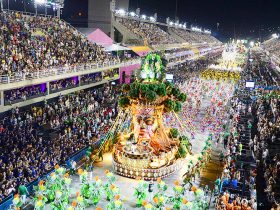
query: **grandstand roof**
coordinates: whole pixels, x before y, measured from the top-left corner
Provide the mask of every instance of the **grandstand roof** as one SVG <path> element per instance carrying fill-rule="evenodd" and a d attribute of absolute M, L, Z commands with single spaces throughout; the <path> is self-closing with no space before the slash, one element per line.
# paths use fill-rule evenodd
<path fill-rule="evenodd" d="M 109 46 L 113 44 L 113 40 L 106 34 L 101 30 L 98 28 L 78 28 L 78 30 L 82 33 L 87 36 L 88 40 L 97 44 L 101 45 L 105 47 L 105 46 Z"/>
<path fill-rule="evenodd" d="M 112 51 L 119 51 L 130 50 L 132 49 L 122 46 L 121 46 L 117 44 L 113 44 L 109 46 L 105 46 L 105 51 L 109 52 Z"/>
<path fill-rule="evenodd" d="M 129 48 L 134 51 L 137 55 L 141 56 L 141 57 L 146 55 L 152 50 L 147 46 L 130 46 Z"/>

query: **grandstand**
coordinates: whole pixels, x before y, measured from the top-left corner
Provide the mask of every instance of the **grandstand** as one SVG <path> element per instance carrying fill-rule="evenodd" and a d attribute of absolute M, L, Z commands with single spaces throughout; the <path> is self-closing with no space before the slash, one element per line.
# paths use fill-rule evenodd
<path fill-rule="evenodd" d="M 277 38 L 273 38 L 268 40 L 263 43 L 263 45 L 264 49 L 268 51 L 271 55 L 274 55 L 279 58 L 280 56 L 280 39 L 278 36 Z"/>
<path fill-rule="evenodd" d="M 129 36 L 132 32 L 131 39 L 139 39 L 143 44 L 150 45 L 155 47 L 158 45 L 167 45 L 187 43 L 191 45 L 221 45 L 222 43 L 210 34 L 208 33 L 193 31 L 190 29 L 179 27 L 157 22 L 153 20 L 149 20 L 138 18 L 134 16 L 132 17 L 128 15 L 119 15 L 116 10 L 114 14 L 113 26 L 117 28 L 121 28 L 123 33 L 128 36 L 123 36 L 126 38 L 122 41 L 125 43 L 129 41 Z"/>
<path fill-rule="evenodd" d="M 172 36 L 163 30 L 158 26 L 154 23 L 143 22 L 143 21 L 133 19 L 117 17 L 116 21 L 124 26 L 130 31 L 142 38 L 146 44 L 153 45 L 157 45 L 162 44 L 162 45 L 179 43 Z"/>
<path fill-rule="evenodd" d="M 170 33 L 174 33 L 183 39 L 184 41 L 189 43 L 193 45 L 198 44 L 211 44 L 215 45 L 220 44 L 222 43 L 214 37 L 208 34 L 203 33 L 199 32 L 194 32 L 183 29 L 170 28 Z"/>
<path fill-rule="evenodd" d="M 2 27 L 1 34 L 1 41 L 4 47 L 1 50 L 2 61 L 1 65 L 0 74 L 5 75 L 25 74 L 27 76 L 33 72 L 56 67 L 70 67 L 82 65 L 90 63 L 103 63 L 117 61 L 117 58 L 107 55 L 101 48 L 101 46 L 91 43 L 74 28 L 62 20 L 55 17 L 33 16 L 25 15 L 19 12 L 1 12 L 1 21 L 0 23 Z"/>
<path fill-rule="evenodd" d="M 138 55 L 142 56 L 153 50 L 163 51 L 168 61 L 177 61 L 171 65 L 182 62 L 186 59 L 191 59 L 207 55 L 218 48 L 222 51 L 221 43 L 209 43 L 213 38 L 209 35 L 193 32 L 188 32 L 193 35 L 193 40 L 179 40 L 168 31 L 168 27 L 164 24 L 132 18 L 120 16 L 114 13 L 116 19 L 113 23 L 124 35 L 124 41 L 128 41 L 132 37 L 141 45 L 131 45 L 127 43 L 131 50 L 130 55 L 135 53 L 135 56 L 129 58 L 116 56 L 116 53 L 109 53 L 104 51 L 104 47 L 109 47 L 100 45 L 88 40 L 86 36 L 64 21 L 56 17 L 36 15 L 33 14 L 14 11 L 4 11 L 0 13 L 2 29 L 1 32 L 1 40 L 3 44 L 1 51 L 0 80 L 1 84 L 5 84 L 1 90 L 1 105 L 3 110 L 9 110 L 11 105 L 21 106 L 28 105 L 41 100 L 55 97 L 62 93 L 66 94 L 82 88 L 90 87 L 120 78 L 127 77 L 124 75 L 132 75 L 133 68 L 138 68 L 140 63 L 138 59 Z M 95 72 L 99 73 L 103 76 L 92 83 L 88 83 L 83 86 L 81 80 Z M 116 74 L 111 78 L 101 72 L 109 68 L 114 69 L 120 69 L 121 74 Z M 121 68 L 130 69 L 128 73 Z M 60 91 L 53 89 L 58 86 Z"/>

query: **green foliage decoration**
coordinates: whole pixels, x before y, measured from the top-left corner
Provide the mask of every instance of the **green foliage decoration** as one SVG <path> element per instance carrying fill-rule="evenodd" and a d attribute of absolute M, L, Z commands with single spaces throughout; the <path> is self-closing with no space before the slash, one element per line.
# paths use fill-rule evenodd
<path fill-rule="evenodd" d="M 175 104 L 174 108 L 174 112 L 180 112 L 182 109 L 182 104 L 180 102 L 176 101 Z"/>
<path fill-rule="evenodd" d="M 121 97 L 119 100 L 119 106 L 123 108 L 127 107 L 130 103 L 130 101 L 128 97 Z"/>
<path fill-rule="evenodd" d="M 159 84 L 157 90 L 157 94 L 160 96 L 166 96 L 167 94 L 166 87 L 164 83 L 160 83 L 162 84 Z"/>
<path fill-rule="evenodd" d="M 176 98 L 180 95 L 180 91 L 179 88 L 173 88 L 172 91 L 173 96 L 177 97 Z"/>
<path fill-rule="evenodd" d="M 155 92 L 150 90 L 145 94 L 145 98 L 148 100 L 146 101 L 153 102 L 156 100 L 157 96 Z"/>
<path fill-rule="evenodd" d="M 176 98 L 181 102 L 185 102 L 187 98 L 186 94 L 184 93 L 180 93 L 178 97 Z"/>
<path fill-rule="evenodd" d="M 122 91 L 124 92 L 128 92 L 130 89 L 130 85 L 128 84 L 123 84 L 122 87 Z"/>
<path fill-rule="evenodd" d="M 156 92 L 158 88 L 159 85 L 155 83 L 153 84 L 149 84 L 149 89 Z"/>
<path fill-rule="evenodd" d="M 134 99 L 136 99 L 140 96 L 139 95 L 140 89 L 139 91 L 140 87 L 139 89 L 140 85 L 138 83 L 134 83 L 130 86 L 129 97 L 130 97 Z"/>
<path fill-rule="evenodd" d="M 171 138 L 178 138 L 179 134 L 179 133 L 178 129 L 174 128 L 172 128 L 171 127 L 170 132 L 169 134 Z"/>
<path fill-rule="evenodd" d="M 165 102 L 164 100 L 164 107 L 165 105 L 164 110 L 166 112 L 170 112 L 174 110 L 174 108 L 175 104 L 173 100 L 169 99 L 168 98 Z"/>
<path fill-rule="evenodd" d="M 149 90 L 149 86 L 146 84 L 140 84 L 140 90 L 141 94 L 146 94 Z"/>

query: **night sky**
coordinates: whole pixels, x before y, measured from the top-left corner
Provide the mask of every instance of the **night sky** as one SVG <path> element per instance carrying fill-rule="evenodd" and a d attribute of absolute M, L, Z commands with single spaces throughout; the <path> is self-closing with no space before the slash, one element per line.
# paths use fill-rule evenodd
<path fill-rule="evenodd" d="M 219 36 L 227 38 L 234 37 L 234 30 L 236 38 L 259 38 L 263 39 L 275 32 L 279 31 L 280 23 L 280 0 L 177 0 L 177 15 L 182 22 L 188 22 L 188 25 L 196 25 L 211 29 Z M 146 12 L 148 16 L 157 11 L 159 17 L 164 17 L 163 21 L 168 16 L 174 20 L 176 8 L 176 0 L 131 0 L 130 8 L 133 9 L 138 7 L 142 8 L 142 12 Z M 217 32 L 217 23 L 219 23 L 219 29 Z"/>
<path fill-rule="evenodd" d="M 181 23 L 187 22 L 189 26 L 199 26 L 205 28 L 211 29 L 214 35 L 221 39 L 238 38 L 256 39 L 257 38 L 265 39 L 273 33 L 280 33 L 280 0 L 177 0 L 177 15 Z M 141 13 L 145 13 L 147 15 L 152 15 L 156 12 L 158 13 L 158 17 L 161 22 L 165 22 L 166 18 L 169 17 L 173 20 L 175 19 L 176 4 L 176 0 L 130 0 L 130 11 L 134 11 L 137 7 L 141 8 Z M 65 6 L 62 17 L 67 21 L 76 26 L 81 26 L 85 27 L 87 24 L 87 5 L 89 0 L 65 0 Z M 34 4 L 29 0 L 10 0 L 10 8 L 20 10 L 24 8 L 28 11 L 34 12 Z M 53 10 L 49 9 L 47 13 L 51 14 Z M 39 12 L 44 13 L 44 11 L 41 7 Z M 8 0 L 4 0 L 4 8 L 7 1 Z M 219 23 L 219 27 L 217 29 L 217 23 Z"/>

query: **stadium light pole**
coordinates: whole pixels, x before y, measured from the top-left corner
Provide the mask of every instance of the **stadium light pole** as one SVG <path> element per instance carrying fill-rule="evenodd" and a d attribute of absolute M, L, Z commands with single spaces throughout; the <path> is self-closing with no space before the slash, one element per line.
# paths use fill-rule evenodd
<path fill-rule="evenodd" d="M 3 11 L 3 0 L 0 0 L 1 7 L 1 11 Z"/>
<path fill-rule="evenodd" d="M 38 12 L 38 5 L 45 5 L 46 8 L 47 1 L 45 0 L 35 0 L 34 4 L 36 16 Z"/>
<path fill-rule="evenodd" d="M 38 7 L 36 0 L 34 5 L 35 9 L 35 13 L 37 17 L 37 11 L 38 13 L 37 9 L 37 5 Z"/>
<path fill-rule="evenodd" d="M 54 0 L 54 2 L 57 12 L 57 16 L 59 20 L 61 16 L 61 10 L 64 6 L 64 0 Z"/>

